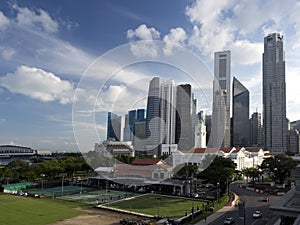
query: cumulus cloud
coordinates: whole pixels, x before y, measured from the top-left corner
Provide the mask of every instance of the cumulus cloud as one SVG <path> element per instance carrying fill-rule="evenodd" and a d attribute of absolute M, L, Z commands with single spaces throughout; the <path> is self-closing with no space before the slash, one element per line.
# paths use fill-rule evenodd
<path fill-rule="evenodd" d="M 38 28 L 42 30 L 43 31 L 50 33 L 57 32 L 58 30 L 58 23 L 53 19 L 52 19 L 48 13 L 41 9 L 36 9 L 36 11 L 31 10 L 26 7 L 22 8 L 15 4 L 12 7 L 12 8 L 17 11 L 17 15 L 16 20 L 17 24 L 21 26 L 21 27 Z"/>
<path fill-rule="evenodd" d="M 201 54 L 212 57 L 214 51 L 228 50 L 232 50 L 235 62 L 242 64 L 253 64 L 261 61 L 261 57 L 257 57 L 262 50 L 262 45 L 257 42 L 257 34 L 262 36 L 275 32 L 285 33 L 294 30 L 296 33 L 290 36 L 294 36 L 294 48 L 300 47 L 300 17 L 299 13 L 300 7 L 300 3 L 295 0 L 287 0 L 284 5 L 278 1 L 263 1 L 255 0 L 250 2 L 246 1 L 229 0 L 213 2 L 208 0 L 195 0 L 193 4 L 187 6 L 185 12 L 191 22 L 194 26 L 189 37 L 189 44 L 194 47 L 200 50 Z"/>
<path fill-rule="evenodd" d="M 148 28 L 145 24 L 143 24 L 134 30 L 130 29 L 127 32 L 127 38 L 132 41 L 133 40 L 154 40 L 159 38 L 160 36 L 160 34 L 155 28 L 151 27 Z"/>
<path fill-rule="evenodd" d="M 242 64 L 252 64 L 256 63 L 261 62 L 262 58 L 263 47 L 263 43 L 262 42 L 258 43 L 252 43 L 246 40 L 240 40 L 233 42 L 229 47 L 230 51 L 231 49 L 232 61 L 233 63 Z"/>
<path fill-rule="evenodd" d="M 164 36 L 163 41 L 165 42 L 165 46 L 163 50 L 166 55 L 170 55 L 172 54 L 172 50 L 175 44 L 176 45 L 181 45 L 185 43 L 183 42 L 187 39 L 187 35 L 184 29 L 180 27 L 176 28 L 171 29 L 168 35 Z"/>
<path fill-rule="evenodd" d="M 73 85 L 70 81 L 62 80 L 51 72 L 47 72 L 41 69 L 33 67 L 24 66 L 20 66 L 14 73 L 9 73 L 4 76 L 0 78 L 0 86 L 7 88 L 10 92 L 25 95 L 43 102 L 58 101 L 62 104 L 66 104 L 72 102 L 73 98 L 74 90 Z"/>
<path fill-rule="evenodd" d="M 2 58 L 6 60 L 10 60 L 15 54 L 15 50 L 11 48 L 1 48 L 0 46 L 0 50 Z"/>
<path fill-rule="evenodd" d="M 9 22 L 9 20 L 0 10 L 0 30 L 3 29 L 4 29 L 8 26 Z"/>
<path fill-rule="evenodd" d="M 186 15 L 190 18 L 190 22 L 194 25 L 193 32 L 190 40 L 190 44 L 195 46 L 201 50 L 204 55 L 209 55 L 218 49 L 222 50 L 230 43 L 234 40 L 234 35 L 235 27 L 232 26 L 229 19 L 224 16 L 230 10 L 234 3 L 234 1 L 229 0 L 213 2 L 208 0 L 199 0 L 190 6 L 186 7 Z"/>
<path fill-rule="evenodd" d="M 160 39 L 160 34 L 155 28 L 151 27 L 148 28 L 144 23 L 134 30 L 130 29 L 127 32 L 127 36 L 128 40 L 132 42 L 131 44 L 131 51 L 134 55 L 139 57 L 146 56 L 150 56 L 153 58 L 157 56 L 158 52 L 157 46 L 151 41 Z M 134 41 L 143 41 L 141 42 L 133 42 Z"/>

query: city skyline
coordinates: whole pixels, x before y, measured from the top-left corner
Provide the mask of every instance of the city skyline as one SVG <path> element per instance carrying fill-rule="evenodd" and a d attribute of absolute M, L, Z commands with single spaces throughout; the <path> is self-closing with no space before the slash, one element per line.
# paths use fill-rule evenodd
<path fill-rule="evenodd" d="M 278 2 L 265 2 L 255 1 L 246 3 L 237 1 L 217 2 L 212 6 L 208 1 L 173 2 L 169 1 L 160 2 L 120 1 L 91 1 L 87 4 L 80 2 L 73 3 L 71 7 L 68 1 L 63 0 L 58 3 L 34 0 L 32 1 L 1 1 L 0 6 L 0 55 L 1 59 L 0 82 L 1 107 L 0 118 L 1 131 L 0 143 L 28 146 L 38 149 L 50 149 L 54 151 L 77 151 L 78 147 L 73 133 L 72 120 L 72 106 L 74 93 L 80 93 L 87 105 L 95 105 L 94 96 L 98 96 L 99 88 L 92 86 L 77 90 L 82 75 L 95 60 L 107 52 L 122 45 L 141 40 L 158 40 L 164 43 L 164 54 L 174 54 L 170 42 L 184 46 L 202 59 L 212 76 L 210 82 L 213 78 L 213 53 L 217 51 L 230 50 L 232 59 L 231 75 L 237 77 L 250 91 L 250 114 L 256 111 L 262 112 L 262 66 L 263 38 L 270 33 L 279 32 L 285 36 L 284 48 L 286 53 L 286 76 L 287 118 L 293 121 L 300 119 L 300 101 L 298 97 L 300 92 L 296 85 L 300 82 L 298 61 L 300 57 L 299 2 L 291 1 L 283 5 Z M 107 113 L 120 96 L 127 100 L 139 94 L 140 103 L 136 100 L 137 108 L 145 107 L 145 94 L 127 90 L 131 88 L 148 89 L 136 81 L 137 76 L 144 80 L 154 76 L 167 76 L 177 83 L 192 83 L 184 73 L 178 69 L 150 62 L 149 63 L 129 65 L 117 72 L 116 77 L 103 86 L 101 93 L 108 102 L 99 102 L 99 106 L 103 111 L 96 108 L 96 129 L 105 137 Z M 156 49 L 151 46 L 145 52 L 150 54 L 155 61 Z M 90 150 L 93 145 L 88 137 L 85 137 L 86 150 Z M 82 110 L 86 117 L 94 115 L 88 110 Z M 95 129 L 95 124 L 87 123 L 86 128 Z M 114 66 L 108 62 L 103 68 L 108 69 Z M 205 90 L 208 100 L 212 99 L 210 92 Z M 205 89 L 207 79 L 203 79 L 202 89 Z M 101 73 L 97 73 L 97 78 L 105 80 Z M 136 54 L 141 53 L 138 48 L 133 48 Z M 209 112 L 210 106 L 205 105 L 203 108 Z M 195 92 L 195 98 L 199 100 L 199 93 Z M 126 109 L 114 108 L 119 112 Z M 82 13 L 78 14 L 79 7 Z"/>

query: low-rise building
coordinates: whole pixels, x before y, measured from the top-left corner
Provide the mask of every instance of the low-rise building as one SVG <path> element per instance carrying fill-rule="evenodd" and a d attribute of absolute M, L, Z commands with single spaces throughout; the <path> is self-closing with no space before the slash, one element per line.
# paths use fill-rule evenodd
<path fill-rule="evenodd" d="M 175 167 L 182 164 L 189 164 L 196 165 L 204 169 L 212 162 L 214 156 L 221 156 L 226 158 L 230 158 L 232 161 L 236 163 L 238 171 L 246 168 L 255 167 L 261 164 L 265 157 L 269 157 L 269 152 L 262 149 L 255 149 L 241 148 L 229 147 L 227 148 L 195 148 L 190 151 L 179 151 L 173 152 L 172 156 L 173 162 L 173 166 Z"/>
<path fill-rule="evenodd" d="M 122 142 L 120 141 L 106 141 L 108 142 L 99 143 L 95 143 L 94 147 L 94 151 L 98 152 L 105 156 L 109 157 L 114 156 L 114 157 L 123 155 L 131 157 L 134 157 L 135 155 L 135 151 L 131 141 Z"/>

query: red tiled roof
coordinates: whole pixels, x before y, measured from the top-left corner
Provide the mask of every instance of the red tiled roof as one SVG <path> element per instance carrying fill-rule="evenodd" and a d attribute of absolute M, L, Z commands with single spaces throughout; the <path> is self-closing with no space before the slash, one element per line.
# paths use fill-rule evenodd
<path fill-rule="evenodd" d="M 233 148 L 234 147 L 222 147 L 219 149 L 225 153 L 229 153 Z"/>
<path fill-rule="evenodd" d="M 107 145 L 107 148 L 110 149 L 132 149 L 127 145 L 122 144 L 118 145 Z"/>
<path fill-rule="evenodd" d="M 259 152 L 260 149 L 245 149 L 249 152 Z"/>
<path fill-rule="evenodd" d="M 160 162 L 162 160 L 158 159 L 154 159 L 142 158 L 137 158 L 133 160 L 131 164 L 132 165 L 142 165 L 140 166 L 154 165 Z"/>

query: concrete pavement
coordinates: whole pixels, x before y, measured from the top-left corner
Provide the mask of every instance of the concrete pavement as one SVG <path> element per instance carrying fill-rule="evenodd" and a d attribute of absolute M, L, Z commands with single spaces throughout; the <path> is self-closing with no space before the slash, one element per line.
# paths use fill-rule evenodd
<path fill-rule="evenodd" d="M 217 219 L 222 216 L 226 213 L 230 211 L 236 210 L 235 209 L 235 203 L 238 199 L 238 196 L 234 194 L 234 196 L 235 196 L 233 201 L 231 205 L 232 206 L 225 206 L 219 210 L 207 217 L 206 220 L 204 219 L 195 224 L 196 225 L 206 225 L 211 223 Z"/>

